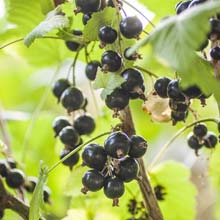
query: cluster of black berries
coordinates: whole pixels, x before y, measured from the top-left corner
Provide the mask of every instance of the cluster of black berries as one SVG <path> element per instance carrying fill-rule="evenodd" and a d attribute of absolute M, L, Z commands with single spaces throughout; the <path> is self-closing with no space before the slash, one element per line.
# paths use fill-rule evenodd
<path fill-rule="evenodd" d="M 203 50 L 208 46 L 209 42 L 209 40 L 213 41 L 220 40 L 220 15 L 218 14 L 214 17 L 209 19 L 210 25 L 211 30 L 210 31 L 208 34 L 207 38 L 198 50 Z M 188 9 L 197 5 L 198 5 L 208 1 L 206 0 L 189 0 L 185 1 L 178 2 L 175 8 L 176 9 L 176 13 L 179 14 Z M 213 46 L 215 47 L 211 48 L 210 55 L 212 59 L 216 61 L 220 60 L 220 47 L 218 46 Z"/>
<path fill-rule="evenodd" d="M 64 158 L 68 154 L 82 143 L 81 135 L 89 135 L 94 131 L 95 127 L 95 122 L 92 116 L 91 116 L 85 112 L 85 104 L 87 102 L 83 95 L 81 91 L 75 87 L 71 85 L 69 81 L 65 79 L 59 79 L 54 83 L 53 88 L 53 93 L 67 110 L 69 113 L 73 111 L 79 110 L 82 108 L 84 109 L 83 113 L 75 117 L 72 124 L 69 121 L 67 117 L 62 116 L 56 117 L 53 123 L 53 128 L 55 133 L 55 137 L 59 136 L 60 140 L 65 146 L 64 150 L 60 153 L 60 159 Z M 71 168 L 76 165 L 79 160 L 79 154 L 75 153 L 63 162 L 63 164 Z"/>
<path fill-rule="evenodd" d="M 186 89 L 182 89 L 180 86 L 180 81 L 176 79 L 177 80 L 172 80 L 166 77 L 162 77 L 157 79 L 154 85 L 155 92 L 162 98 L 169 98 L 169 106 L 171 110 L 171 118 L 173 122 L 173 125 L 180 121 L 185 121 L 186 118 L 188 114 L 188 110 L 190 105 L 190 100 L 193 99 L 200 99 L 203 106 L 204 104 L 205 106 L 205 99 L 208 98 L 201 90 L 197 85 L 190 86 Z"/>
<path fill-rule="evenodd" d="M 218 141 L 216 134 L 210 131 L 208 131 L 207 127 L 205 124 L 199 123 L 200 124 L 196 124 L 193 128 L 193 132 L 189 134 L 188 139 L 187 137 L 187 142 L 189 146 L 189 147 L 195 150 L 195 153 L 198 157 L 198 150 L 204 146 L 210 149 L 215 147 Z"/>
<path fill-rule="evenodd" d="M 83 164 L 92 169 L 88 171 L 83 175 L 82 180 L 83 185 L 82 192 L 86 194 L 88 190 L 94 192 L 99 190 L 104 187 L 104 193 L 108 198 L 113 199 L 113 206 L 118 206 L 118 198 L 124 194 L 125 189 L 124 182 L 129 182 L 137 178 L 139 171 L 139 164 L 135 158 L 139 158 L 143 156 L 147 149 L 147 141 L 140 136 L 134 135 L 129 138 L 125 133 L 117 131 L 110 134 L 104 143 L 104 147 L 94 143 L 88 145 L 83 149 L 82 156 Z"/>

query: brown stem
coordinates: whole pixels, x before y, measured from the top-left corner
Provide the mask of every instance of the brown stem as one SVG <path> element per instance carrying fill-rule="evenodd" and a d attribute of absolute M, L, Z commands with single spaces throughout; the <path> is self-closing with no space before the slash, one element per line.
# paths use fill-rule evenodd
<path fill-rule="evenodd" d="M 163 217 L 158 204 L 156 197 L 152 188 L 150 184 L 150 182 L 145 169 L 144 162 L 142 158 L 141 157 L 138 161 L 140 166 L 140 170 L 139 174 L 141 178 L 138 182 L 143 198 L 145 206 L 148 212 L 149 218 L 149 220 L 163 220 Z M 129 106 L 128 106 L 121 112 L 122 124 L 123 122 L 122 128 L 125 133 L 130 136 L 135 134 L 135 130 L 133 121 Z"/>

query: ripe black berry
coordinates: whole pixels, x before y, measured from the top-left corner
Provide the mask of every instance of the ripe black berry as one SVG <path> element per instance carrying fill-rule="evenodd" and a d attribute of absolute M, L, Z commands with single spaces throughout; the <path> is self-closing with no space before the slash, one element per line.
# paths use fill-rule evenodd
<path fill-rule="evenodd" d="M 163 98 L 167 98 L 168 97 L 167 94 L 167 90 L 168 84 L 169 84 L 171 80 L 169 78 L 165 77 L 161 77 L 157 79 L 154 85 L 154 88 L 156 92 L 159 96 Z"/>
<path fill-rule="evenodd" d="M 82 21 L 85 26 L 90 19 L 91 19 L 92 15 L 89 13 L 85 14 L 83 14 Z"/>
<path fill-rule="evenodd" d="M 117 31 L 111 27 L 109 26 L 104 26 L 100 28 L 99 33 L 98 35 L 100 40 L 105 44 L 110 44 L 114 43 L 117 37 Z"/>
<path fill-rule="evenodd" d="M 53 129 L 55 133 L 55 137 L 59 135 L 59 133 L 63 128 L 67 126 L 71 126 L 71 125 L 68 120 L 69 119 L 63 116 L 59 116 L 57 117 L 56 117 L 53 123 Z"/>
<path fill-rule="evenodd" d="M 220 47 L 216 46 L 217 47 L 213 47 L 210 51 L 210 55 L 212 59 L 216 60 L 220 60 Z"/>
<path fill-rule="evenodd" d="M 130 157 L 137 158 L 142 157 L 145 153 L 147 149 L 147 142 L 143 137 L 136 135 L 132 135 L 130 139 L 131 140 L 130 149 L 128 154 Z"/>
<path fill-rule="evenodd" d="M 58 98 L 58 102 L 59 101 L 62 94 L 65 90 L 71 86 L 70 82 L 66 79 L 58 79 L 54 84 L 52 87 L 52 91 L 54 95 L 54 96 Z"/>
<path fill-rule="evenodd" d="M 218 141 L 216 134 L 212 132 L 208 132 L 206 136 L 204 138 L 204 143 L 205 147 L 210 148 L 214 148 L 216 145 Z"/>
<path fill-rule="evenodd" d="M 82 183 L 87 190 L 94 192 L 100 190 L 104 185 L 104 183 L 105 179 L 103 175 L 101 174 L 96 170 L 91 170 L 87 171 L 83 176 L 82 179 Z"/>
<path fill-rule="evenodd" d="M 215 40 L 216 38 L 219 39 L 220 37 L 220 20 L 218 19 L 212 18 L 208 21 L 210 22 L 211 30 L 209 34 L 209 39 L 213 40 L 212 39 L 213 36 Z"/>
<path fill-rule="evenodd" d="M 6 161 L 2 160 L 0 160 L 0 174 L 2 177 L 6 177 L 8 172 L 8 167 L 6 163 Z"/>
<path fill-rule="evenodd" d="M 27 192 L 33 193 L 34 190 L 37 184 L 38 180 L 38 178 L 33 176 L 29 176 L 25 182 L 24 187 L 25 188 Z"/>
<path fill-rule="evenodd" d="M 183 112 L 171 111 L 171 117 L 174 123 L 174 124 L 179 121 L 185 121 L 186 118 L 188 114 L 188 111 Z"/>
<path fill-rule="evenodd" d="M 167 94 L 169 98 L 171 98 L 176 101 L 185 101 L 185 97 L 183 95 L 181 90 L 179 86 L 179 81 L 177 80 L 171 80 L 168 85 L 167 88 Z"/>
<path fill-rule="evenodd" d="M 123 19 L 120 23 L 120 30 L 122 34 L 125 38 L 137 38 L 140 34 L 142 32 L 143 26 L 140 20 L 135 16 L 130 16 L 132 17 L 127 17 Z"/>
<path fill-rule="evenodd" d="M 90 13 L 98 11 L 101 5 L 101 0 L 75 0 L 75 3 L 77 7 L 77 10 L 74 12 L 78 13 L 76 12 L 81 12 L 85 14 L 88 13 Z"/>
<path fill-rule="evenodd" d="M 101 63 L 98 61 L 92 61 L 88 63 L 85 70 L 86 75 L 88 79 L 92 81 L 95 80 L 98 68 L 99 67 L 101 67 Z"/>
<path fill-rule="evenodd" d="M 17 188 L 21 187 L 24 183 L 25 179 L 25 175 L 24 174 L 21 170 L 17 169 L 13 169 L 9 171 L 6 177 L 6 182 L 9 187 L 13 188 Z"/>
<path fill-rule="evenodd" d="M 107 138 L 104 144 L 104 148 L 107 154 L 114 158 L 121 158 L 127 155 L 130 149 L 130 139 L 125 133 L 119 132 L 114 132 Z"/>
<path fill-rule="evenodd" d="M 78 163 L 79 159 L 79 153 L 74 153 L 74 154 L 70 156 L 70 157 L 63 161 L 63 163 L 65 166 L 69 166 L 71 168 L 76 164 Z M 71 149 L 66 149 L 62 150 L 62 151 L 60 155 L 60 159 L 64 158 L 65 156 L 71 152 Z"/>
<path fill-rule="evenodd" d="M 184 102 L 178 102 L 172 99 L 169 99 L 169 106 L 172 111 L 182 112 L 186 112 L 188 109 L 189 105 Z"/>
<path fill-rule="evenodd" d="M 72 51 L 77 51 L 80 47 L 81 45 L 79 43 L 71 41 L 65 41 L 65 43 L 68 49 Z M 80 30 L 73 30 L 72 34 L 73 32 L 73 35 L 79 36 L 82 36 L 82 31 Z"/>
<path fill-rule="evenodd" d="M 106 71 L 114 72 L 118 71 L 121 67 L 122 63 L 121 57 L 117 52 L 110 50 L 109 50 L 107 51 L 102 55 L 101 62 L 103 71 L 104 71 L 108 72 Z"/>
<path fill-rule="evenodd" d="M 95 122 L 93 118 L 89 115 L 87 114 L 83 114 L 85 115 L 77 116 L 79 117 L 75 118 L 74 123 L 74 127 L 80 135 L 82 135 L 87 134 L 87 135 L 92 133 L 94 131 L 95 127 Z"/>
<path fill-rule="evenodd" d="M 196 156 L 197 154 L 199 149 L 203 146 L 199 141 L 197 137 L 191 133 L 190 133 L 188 137 L 187 138 L 187 142 L 189 147 L 195 150 Z"/>
<path fill-rule="evenodd" d="M 190 99 L 197 98 L 201 96 L 202 94 L 202 92 L 200 88 L 196 85 L 194 85 L 187 87 L 188 88 L 182 90 L 182 93 Z"/>
<path fill-rule="evenodd" d="M 63 93 L 61 97 L 61 102 L 64 107 L 65 108 L 66 108 L 68 112 L 71 112 L 77 110 L 81 108 L 84 102 L 84 98 L 82 93 L 78 88 L 74 87 L 69 87 L 71 88 L 66 89 Z"/>
<path fill-rule="evenodd" d="M 80 137 L 77 131 L 71 126 L 67 126 L 65 127 L 60 131 L 59 136 L 62 143 L 68 146 L 73 146 L 77 145 L 80 141 Z"/>
<path fill-rule="evenodd" d="M 107 160 L 107 155 L 103 147 L 97 144 L 88 144 L 83 150 L 82 155 L 83 163 L 89 167 L 92 168 L 99 170 L 102 170 L 104 167 Z"/>
<path fill-rule="evenodd" d="M 183 1 L 182 3 L 182 1 L 178 3 L 177 4 L 175 7 L 176 13 L 179 14 L 186 10 L 191 2 L 191 0 L 189 1 Z"/>
<path fill-rule="evenodd" d="M 45 186 L 44 185 L 43 192 L 43 199 L 45 203 L 49 203 L 50 205 L 50 199 L 51 191 L 49 187 Z"/>
<path fill-rule="evenodd" d="M 134 158 L 128 157 L 123 160 L 120 161 L 118 169 L 116 172 L 116 176 L 120 178 L 121 180 L 125 182 L 129 182 L 136 178 L 138 174 L 139 170 L 139 165 L 137 161 Z"/>
<path fill-rule="evenodd" d="M 203 138 L 207 133 L 208 130 L 205 124 L 198 124 L 194 126 L 193 131 L 194 135 L 199 138 Z"/>

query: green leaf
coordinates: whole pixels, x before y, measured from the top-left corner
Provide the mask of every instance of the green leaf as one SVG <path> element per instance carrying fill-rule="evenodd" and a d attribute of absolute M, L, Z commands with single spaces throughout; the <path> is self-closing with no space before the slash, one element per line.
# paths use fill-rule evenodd
<path fill-rule="evenodd" d="M 104 101 L 105 100 L 106 96 L 110 94 L 114 91 L 114 89 L 118 87 L 125 81 L 124 78 L 117 74 L 113 73 L 109 73 L 105 74 L 106 73 L 99 72 L 97 75 L 96 79 L 93 85 L 94 90 L 95 89 L 98 89 L 103 88 L 101 95 L 101 97 Z"/>
<path fill-rule="evenodd" d="M 34 41 L 37 38 L 43 37 L 46 34 L 51 31 L 55 29 L 67 27 L 69 24 L 69 23 L 68 19 L 64 16 L 57 13 L 57 10 L 55 10 L 49 13 L 48 14 L 45 20 L 43 21 L 26 36 L 24 40 L 24 44 L 29 47 Z"/>
<path fill-rule="evenodd" d="M 40 170 L 39 179 L 38 177 L 38 182 L 33 193 L 33 195 L 30 204 L 29 220 L 39 220 L 40 216 L 40 207 L 43 201 L 43 188 L 47 180 L 48 174 L 48 168 L 46 167 L 42 168 L 41 166 Z"/>
<path fill-rule="evenodd" d="M 54 1 L 52 0 L 40 0 L 41 8 L 44 15 L 45 13 L 45 15 L 50 11 L 52 11 L 55 7 Z"/>
<path fill-rule="evenodd" d="M 204 41 L 207 37 L 207 34 L 210 28 L 209 23 L 209 18 L 214 14 L 220 10 L 220 0 L 215 0 L 217 1 L 208 2 L 189 9 L 179 15 L 170 17 L 162 21 L 147 38 L 144 39 L 134 46 L 130 52 L 134 51 L 138 48 L 149 43 L 152 45 L 154 51 L 159 57 L 161 62 L 167 64 L 179 73 L 184 87 L 189 84 L 197 84 L 206 94 L 214 93 L 220 104 L 219 82 L 214 78 L 212 69 L 209 63 L 198 55 L 195 51 Z"/>
<path fill-rule="evenodd" d="M 183 165 L 176 162 L 166 162 L 155 168 L 151 174 L 150 172 L 151 181 L 154 187 L 160 185 L 164 187 L 164 193 L 166 193 L 164 196 L 164 200 L 159 201 L 159 205 L 163 213 L 164 219 L 169 220 L 194 220 L 196 216 L 196 190 L 195 186 L 191 183 L 190 178 L 190 171 L 185 167 Z"/>

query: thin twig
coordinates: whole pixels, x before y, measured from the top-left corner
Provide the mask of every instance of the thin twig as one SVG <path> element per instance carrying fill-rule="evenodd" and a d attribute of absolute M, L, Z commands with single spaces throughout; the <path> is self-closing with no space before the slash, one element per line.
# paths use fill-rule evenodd
<path fill-rule="evenodd" d="M 158 78 L 158 76 L 154 73 L 146 69 L 136 65 L 135 64 L 134 68 L 139 69 L 139 70 L 144 72 L 151 76 L 155 77 L 153 78 Z"/>

